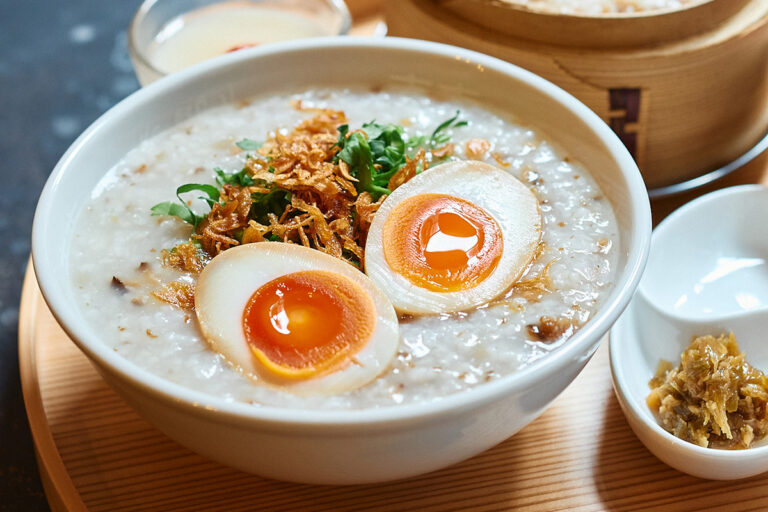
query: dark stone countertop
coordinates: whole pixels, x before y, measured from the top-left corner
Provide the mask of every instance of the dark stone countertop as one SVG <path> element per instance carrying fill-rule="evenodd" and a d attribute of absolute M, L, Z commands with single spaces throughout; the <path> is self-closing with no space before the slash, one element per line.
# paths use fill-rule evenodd
<path fill-rule="evenodd" d="M 64 2 L 49 0 L 29 0 L 22 2 L 3 0 L 0 4 L 0 177 L 0 237 L 4 242 L 0 255 L 0 511 L 30 511 L 49 510 L 38 474 L 20 386 L 17 346 L 17 325 L 21 286 L 30 250 L 30 234 L 34 209 L 45 181 L 58 160 L 77 136 L 101 114 L 139 87 L 132 70 L 126 46 L 126 29 L 141 0 L 102 1 L 98 0 L 75 0 Z"/>

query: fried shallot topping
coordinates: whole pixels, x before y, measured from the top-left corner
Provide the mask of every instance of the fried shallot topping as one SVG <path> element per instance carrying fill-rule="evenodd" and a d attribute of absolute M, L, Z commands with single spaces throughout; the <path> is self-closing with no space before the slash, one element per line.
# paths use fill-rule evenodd
<path fill-rule="evenodd" d="M 357 195 L 353 181 L 356 181 L 343 166 L 333 160 L 340 149 L 337 144 L 339 135 L 338 127 L 346 122 L 346 116 L 342 111 L 320 110 L 315 117 L 301 123 L 287 135 L 276 134 L 259 149 L 259 154 L 266 158 L 251 158 L 246 163 L 254 179 L 275 185 L 281 189 L 296 192 L 305 192 L 307 200 L 324 205 L 331 203 L 338 196 L 349 196 L 353 197 Z"/>
<path fill-rule="evenodd" d="M 528 334 L 531 339 L 545 343 L 552 343 L 570 335 L 574 332 L 576 327 L 574 323 L 573 319 L 564 316 L 560 316 L 556 318 L 549 316 L 542 316 L 537 324 L 533 324 L 526 326 Z"/>
<path fill-rule="evenodd" d="M 473 160 L 479 160 L 483 159 L 486 153 L 490 148 L 490 143 L 486 139 L 476 138 L 468 140 L 465 145 L 465 149 L 467 157 Z"/>
<path fill-rule="evenodd" d="M 538 275 L 516 282 L 508 295 L 521 296 L 529 302 L 538 302 L 546 295 L 554 291 L 554 287 L 549 273 L 551 265 L 556 260 L 552 260 L 544 267 Z M 537 259 L 542 250 L 538 250 L 534 259 Z M 540 248 L 544 245 L 540 243 Z"/>
<path fill-rule="evenodd" d="M 183 272 L 187 272 L 196 275 L 200 273 L 209 259 L 209 256 L 200 249 L 197 245 L 192 242 L 188 242 L 177 245 L 171 250 L 164 249 L 161 254 L 163 265 L 168 268 L 172 268 Z"/>
<path fill-rule="evenodd" d="M 238 177 L 222 175 L 225 179 L 217 201 L 212 204 L 210 213 L 197 225 L 193 237 L 210 257 L 233 246 L 269 240 L 301 244 L 362 266 L 365 242 L 372 218 L 388 192 L 403 184 L 428 166 L 427 151 L 422 147 L 414 150 L 413 156 L 403 154 L 401 165 L 387 169 L 386 189 L 378 190 L 377 200 L 368 190 L 358 190 L 360 170 L 352 168 L 340 153 L 348 146 L 349 160 L 354 160 L 359 154 L 360 135 L 366 142 L 368 135 L 363 129 L 347 133 L 345 112 L 327 109 L 306 109 L 298 102 L 297 109 L 314 112 L 315 116 L 299 124 L 287 134 L 277 132 L 259 147 L 256 156 L 247 159 L 245 167 Z M 177 256 L 165 257 L 170 266 L 194 273 L 200 272 L 187 257 L 188 249 Z M 365 125 L 389 129 L 388 136 L 398 132 L 394 125 Z M 382 171 L 382 164 L 373 164 L 368 171 Z M 451 148 L 446 145 L 436 151 L 448 155 Z"/>
<path fill-rule="evenodd" d="M 209 214 L 197 227 L 197 234 L 192 237 L 199 240 L 204 251 L 213 256 L 226 249 L 241 244 L 235 237 L 235 232 L 244 228 L 248 225 L 252 201 L 250 187 L 239 187 L 232 185 L 224 185 L 220 197 L 222 202 L 214 203 Z"/>
<path fill-rule="evenodd" d="M 160 289 L 151 292 L 152 296 L 158 299 L 187 311 L 193 311 L 195 306 L 194 297 L 195 288 L 194 285 L 180 281 L 174 281 L 164 284 Z"/>
<path fill-rule="evenodd" d="M 430 162 L 451 156 L 454 148 L 448 131 L 467 125 L 459 117 L 459 112 L 439 125 L 432 134 L 404 138 L 403 126 L 370 122 L 351 132 L 344 112 L 330 109 L 307 108 L 299 100 L 293 104 L 297 110 L 312 113 L 313 117 L 302 122 L 287 133 L 277 130 L 261 144 L 250 139 L 244 139 L 237 143 L 238 149 L 248 151 L 243 170 L 231 173 L 215 168 L 217 185 L 187 184 L 176 189 L 179 202 L 160 203 L 152 208 L 152 214 L 178 217 L 195 227 L 191 240 L 163 253 L 163 265 L 193 275 L 198 274 L 209 260 L 222 251 L 241 244 L 275 241 L 300 244 L 326 253 L 360 267 L 364 265 L 364 249 L 372 218 L 389 193 L 427 168 Z M 194 301 L 183 295 L 189 291 L 179 284 L 170 283 L 153 294 L 156 298 L 186 308 Z M 190 192 L 203 192 L 199 198 L 210 206 L 209 213 L 201 217 L 181 195 Z"/>
<path fill-rule="evenodd" d="M 241 240 L 242 244 L 269 239 L 297 243 L 322 251 L 335 257 L 359 264 L 362 260 L 364 243 L 369 223 L 355 223 L 355 207 L 359 199 L 355 184 L 358 180 L 351 175 L 349 165 L 336 155 L 340 152 L 338 127 L 347 121 L 344 112 L 331 110 L 315 110 L 315 117 L 303 122 L 286 135 L 278 133 L 264 143 L 259 152 L 262 158 L 249 158 L 245 165 L 255 183 L 263 182 L 269 190 L 278 189 L 289 193 L 281 212 L 271 211 L 262 216 L 248 219 Z M 204 237 L 202 246 L 208 250 L 208 244 Z"/>
<path fill-rule="evenodd" d="M 406 156 L 406 163 L 392 176 L 388 182 L 388 189 L 393 190 L 413 178 L 420 170 L 424 170 L 427 168 L 428 164 L 426 160 L 426 152 L 422 147 L 412 159 Z"/>

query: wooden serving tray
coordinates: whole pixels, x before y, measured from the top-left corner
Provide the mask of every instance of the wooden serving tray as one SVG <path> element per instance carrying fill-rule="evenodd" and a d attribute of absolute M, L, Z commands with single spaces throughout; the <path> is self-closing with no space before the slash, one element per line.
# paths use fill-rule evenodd
<path fill-rule="evenodd" d="M 205 511 L 298 510 L 305 511 L 418 510 L 423 512 L 448 510 L 601 511 L 661 511 L 768 510 L 768 475 L 732 482 L 714 482 L 693 478 L 669 468 L 649 453 L 629 429 L 611 388 L 606 342 L 583 372 L 541 417 L 506 442 L 472 459 L 432 474 L 392 483 L 355 486 L 311 486 L 274 481 L 234 470 L 210 461 L 182 447 L 144 421 L 108 387 L 86 358 L 61 330 L 42 299 L 31 265 L 24 282 L 19 329 L 19 349 L 23 392 L 45 489 L 53 511 Z"/>

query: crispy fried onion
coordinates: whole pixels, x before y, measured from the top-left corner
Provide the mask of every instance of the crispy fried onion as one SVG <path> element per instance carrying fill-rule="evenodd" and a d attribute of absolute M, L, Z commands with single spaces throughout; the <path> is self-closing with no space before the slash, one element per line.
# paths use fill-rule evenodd
<path fill-rule="evenodd" d="M 279 218 L 276 214 L 269 214 L 269 225 L 262 225 L 252 219 L 243 234 L 243 243 L 263 241 L 266 234 L 270 234 L 285 242 L 292 242 L 316 249 L 338 258 L 352 262 L 358 261 L 362 264 L 364 254 L 363 249 L 372 218 L 385 197 L 380 198 L 376 203 L 372 201 L 370 194 L 364 192 L 358 196 L 354 203 L 341 205 L 323 212 L 318 206 L 307 201 L 294 193 L 290 203 Z M 351 224 L 350 218 L 355 218 Z"/>
<path fill-rule="evenodd" d="M 197 233 L 192 237 L 199 240 L 203 249 L 210 255 L 215 255 L 224 250 L 241 243 L 234 236 L 234 232 L 247 227 L 252 201 L 251 196 L 253 192 L 259 191 L 260 187 L 239 187 L 231 185 L 224 185 L 221 195 L 224 204 L 215 203 L 207 217 L 201 222 L 197 229 Z"/>
<path fill-rule="evenodd" d="M 292 192 L 305 192 L 314 199 L 314 203 L 322 207 L 327 206 L 338 196 L 354 198 L 357 194 L 354 184 L 355 179 L 350 174 L 345 162 L 334 163 L 333 158 L 338 152 L 338 126 L 348 121 L 343 111 L 325 110 L 315 110 L 317 113 L 315 117 L 301 123 L 287 135 L 276 133 L 274 137 L 266 141 L 259 150 L 260 158 L 250 158 L 246 164 L 252 174 L 253 178 Z"/>
<path fill-rule="evenodd" d="M 173 281 L 167 283 L 157 290 L 150 293 L 153 297 L 187 311 L 193 311 L 195 305 L 194 298 L 195 286 L 191 284 L 181 281 Z"/>
<path fill-rule="evenodd" d="M 161 254 L 162 262 L 165 267 L 193 274 L 199 274 L 207 263 L 209 259 L 208 255 L 199 249 L 197 245 L 191 242 L 186 242 L 176 246 L 171 250 L 164 249 Z"/>
<path fill-rule="evenodd" d="M 545 343 L 552 343 L 572 335 L 577 327 L 576 322 L 571 318 L 564 316 L 553 317 L 549 316 L 541 316 L 538 323 L 527 325 L 526 328 L 530 339 Z"/>
<path fill-rule="evenodd" d="M 246 166 L 257 187 L 225 186 L 222 196 L 223 203 L 214 205 L 209 215 L 199 226 L 195 238 L 199 239 L 204 250 L 212 256 L 235 245 L 273 240 L 301 244 L 356 264 L 362 263 L 365 242 L 372 218 L 385 196 L 374 202 L 367 192 L 358 195 L 355 185 L 356 180 L 343 160 L 334 161 L 339 149 L 337 143 L 339 135 L 338 126 L 348 121 L 343 112 L 327 109 L 308 109 L 297 103 L 296 108 L 315 113 L 314 117 L 301 123 L 287 134 L 277 132 L 262 145 L 257 156 L 247 159 Z M 252 203 L 251 194 L 258 193 L 264 194 L 277 189 L 290 193 L 290 200 L 283 210 L 267 213 L 265 218 L 254 220 L 250 214 Z M 427 167 L 426 153 L 422 150 L 391 178 L 389 188 L 394 189 Z"/>
<path fill-rule="evenodd" d="M 374 201 L 368 192 L 358 193 L 355 186 L 356 179 L 345 162 L 337 157 L 339 132 L 338 127 L 348 121 L 343 111 L 307 108 L 297 101 L 294 108 L 313 113 L 314 117 L 301 123 L 288 133 L 276 132 L 259 148 L 257 155 L 246 160 L 246 168 L 254 183 L 250 186 L 223 185 L 218 202 L 213 204 L 210 213 L 197 227 L 193 239 L 199 243 L 200 251 L 194 243 L 181 244 L 171 251 L 164 251 L 162 257 L 164 266 L 193 274 L 199 273 L 211 257 L 234 246 L 271 240 L 304 245 L 360 266 L 364 264 L 364 248 L 372 219 L 386 196 Z M 193 288 L 182 282 L 171 282 L 151 294 L 156 298 L 188 310 L 194 307 Z M 392 191 L 429 166 L 426 153 L 422 148 L 413 158 L 406 158 L 406 164 L 391 177 L 387 187 Z M 454 147 L 449 144 L 439 150 L 441 154 L 450 155 Z M 275 203 L 268 201 L 273 194 L 279 198 Z"/>
<path fill-rule="evenodd" d="M 426 170 L 428 166 L 425 149 L 421 148 L 414 157 L 412 160 L 406 156 L 406 164 L 397 171 L 389 180 L 387 188 L 390 190 L 394 190 L 415 176 L 420 171 Z"/>
<path fill-rule="evenodd" d="M 509 295 L 519 296 L 531 303 L 539 302 L 544 296 L 554 291 L 554 285 L 550 276 L 550 269 L 552 265 L 556 260 L 553 259 L 543 268 L 539 274 L 524 280 L 521 280 L 514 284 Z M 538 259 L 542 251 L 543 243 L 541 243 L 535 255 L 534 259 Z"/>

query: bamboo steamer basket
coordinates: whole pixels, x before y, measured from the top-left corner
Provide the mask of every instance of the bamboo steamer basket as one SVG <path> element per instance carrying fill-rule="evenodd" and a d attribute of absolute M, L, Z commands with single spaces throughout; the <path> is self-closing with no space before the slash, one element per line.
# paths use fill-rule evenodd
<path fill-rule="evenodd" d="M 505 0 L 392 0 L 386 3 L 386 18 L 390 35 L 425 39 L 457 45 L 502 58 L 553 81 L 583 101 L 611 126 L 634 156 L 650 189 L 669 186 L 700 176 L 738 158 L 759 142 L 768 130 L 768 0 L 711 0 L 681 9 L 630 15 L 580 16 L 535 11 Z"/>

